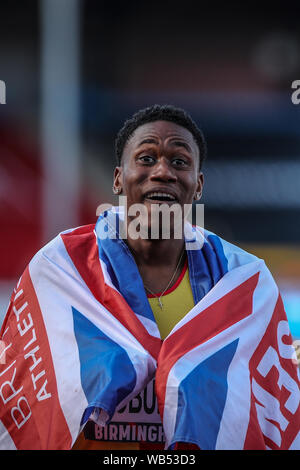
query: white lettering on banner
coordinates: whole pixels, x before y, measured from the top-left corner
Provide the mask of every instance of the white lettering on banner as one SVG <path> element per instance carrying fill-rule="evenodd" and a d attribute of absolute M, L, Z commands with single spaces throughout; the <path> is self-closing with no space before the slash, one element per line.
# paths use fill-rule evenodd
<path fill-rule="evenodd" d="M 140 441 L 146 441 L 147 435 L 147 431 L 144 426 L 139 426 L 137 429 L 137 440 Z"/>
<path fill-rule="evenodd" d="M 268 350 L 266 352 L 258 365 L 257 369 L 263 377 L 267 376 L 273 366 L 276 367 L 279 374 L 277 383 L 281 391 L 283 385 L 290 393 L 290 396 L 286 401 L 284 405 L 293 415 L 297 411 L 299 404 L 299 392 L 297 384 L 293 378 L 283 369 L 280 363 L 278 355 L 276 351 L 273 347 L 269 346 Z"/>
<path fill-rule="evenodd" d="M 51 398 L 51 393 L 47 391 L 47 386 L 48 382 L 46 376 L 46 371 L 43 367 L 43 359 L 41 353 L 40 347 L 37 343 L 37 338 L 34 326 L 34 321 L 30 312 L 28 303 L 26 300 L 20 307 L 12 306 L 12 310 L 15 315 L 17 330 L 24 345 L 24 339 L 26 342 L 23 348 L 24 354 L 24 361 L 28 361 L 28 366 L 33 388 L 35 392 L 36 398 L 39 402 Z M 0 394 L 3 404 L 7 404 L 9 401 L 18 396 L 17 404 L 12 405 L 10 413 L 13 420 L 19 430 L 28 420 L 32 414 L 29 404 L 25 396 L 21 395 L 24 386 L 16 387 L 14 383 L 17 372 L 16 359 L 0 373 L 0 377 L 4 376 L 4 380 L 0 386 Z M 14 301 L 23 295 L 23 288 L 15 292 L 15 296 Z M 5 349 L 7 351 L 12 346 L 11 342 Z M 8 379 L 6 376 L 9 370 L 11 374 Z"/>
<path fill-rule="evenodd" d="M 280 448 L 282 439 L 279 427 L 283 432 L 288 427 L 289 422 L 283 414 L 280 408 L 281 404 L 279 400 L 259 384 L 252 378 L 252 390 L 255 397 L 259 403 L 255 403 L 258 421 L 264 435 L 275 443 Z M 258 364 L 257 369 L 261 377 L 266 378 L 274 366 L 278 372 L 277 385 L 281 392 L 283 386 L 290 394 L 283 405 L 291 414 L 295 414 L 298 408 L 300 402 L 298 384 L 284 368 L 281 364 L 279 356 L 275 348 L 269 346 Z M 287 359 L 293 361 L 294 353 L 294 349 L 292 345 L 286 344 L 282 341 L 283 336 L 290 337 L 290 332 L 287 320 L 282 320 L 278 322 L 277 331 L 277 340 L 279 353 L 282 359 Z"/>
<path fill-rule="evenodd" d="M 130 426 L 129 424 L 127 425 L 123 425 L 119 426 L 119 438 L 122 442 L 124 439 L 125 441 L 130 439 Z"/>
<path fill-rule="evenodd" d="M 45 376 L 45 370 L 42 370 L 36 377 L 32 372 L 31 377 L 34 388 L 35 391 L 37 387 L 36 388 L 36 383 L 40 377 L 41 378 L 44 374 Z"/>
<path fill-rule="evenodd" d="M 31 410 L 29 405 L 25 397 L 23 396 L 18 399 L 17 406 L 12 408 L 11 413 L 11 415 L 17 427 L 18 427 L 19 430 L 31 416 Z M 21 408 L 21 403 L 25 401 L 28 413 L 27 416 Z M 22 418 L 19 422 L 18 417 L 20 418 L 21 417 Z"/>
<path fill-rule="evenodd" d="M 280 404 L 278 400 L 272 395 L 260 386 L 253 377 L 252 382 L 252 389 L 255 397 L 261 404 L 256 403 L 257 416 L 260 427 L 264 435 L 270 439 L 280 448 L 281 442 L 281 434 L 277 426 L 268 420 L 278 422 L 281 430 L 284 431 L 289 423 L 287 419 L 283 415 L 280 410 Z"/>
<path fill-rule="evenodd" d="M 7 380 L 4 382 L 2 384 L 0 388 L 0 395 L 4 404 L 5 404 L 19 394 L 23 388 L 22 385 L 17 391 L 14 387 L 13 382 L 15 379 L 17 369 L 15 367 L 14 370 L 13 375 L 11 380 Z M 4 388 L 5 389 L 7 389 L 7 385 L 8 387 L 8 393 L 5 398 Z M 10 395 L 9 392 L 12 392 Z"/>
<path fill-rule="evenodd" d="M 155 442 L 157 439 L 157 429 L 154 425 L 150 425 L 152 426 L 149 426 L 148 438 L 150 442 Z"/>
<path fill-rule="evenodd" d="M 28 305 L 28 303 L 26 302 L 17 310 L 15 306 L 13 306 L 13 311 L 15 314 L 17 319 L 17 323 L 19 323 L 20 319 L 19 320 L 20 315 L 25 309 Z"/>
<path fill-rule="evenodd" d="M 39 350 L 40 349 L 38 345 L 35 348 L 26 354 L 24 355 L 24 359 L 32 358 L 33 363 L 29 368 L 30 372 L 32 372 L 35 368 L 42 360 L 42 359 L 40 356 L 37 360 L 36 358 L 36 354 Z"/>
<path fill-rule="evenodd" d="M 31 347 L 31 344 L 35 342 L 37 338 L 36 337 L 35 328 L 32 328 L 32 337 L 28 343 L 24 346 L 24 352 L 30 345 Z"/>
<path fill-rule="evenodd" d="M 15 295 L 14 299 L 14 303 L 23 293 L 23 289 L 18 290 L 18 292 L 15 288 L 14 291 Z M 17 290 L 19 286 L 21 281 L 21 278 L 20 278 L 17 285 Z"/>
<path fill-rule="evenodd" d="M 108 441 L 123 441 L 132 442 L 143 441 L 155 443 L 163 443 L 165 439 L 163 428 L 159 414 L 157 400 L 155 392 L 155 382 L 153 378 L 148 384 L 143 391 L 136 396 L 125 406 L 121 408 L 114 414 L 110 423 L 103 427 L 99 426 L 93 422 L 88 422 L 84 430 L 85 438 L 90 439 Z"/>
<path fill-rule="evenodd" d="M 109 439 L 110 441 L 117 440 L 117 436 L 118 428 L 116 424 L 111 424 L 109 427 Z"/>
<path fill-rule="evenodd" d="M 142 392 L 141 392 L 135 397 L 124 407 L 118 410 L 113 416 L 112 421 L 125 422 L 131 422 L 138 423 L 136 422 L 153 423 L 161 423 L 155 391 L 155 382 L 153 378 L 145 388 Z"/>
<path fill-rule="evenodd" d="M 27 316 L 29 320 L 29 323 L 26 323 L 26 318 L 25 320 L 24 318 L 22 322 L 24 326 L 23 330 L 22 327 L 18 322 L 17 327 L 21 336 L 23 336 L 31 327 L 32 329 L 33 323 L 32 318 L 30 313 L 29 312 Z"/>
<path fill-rule="evenodd" d="M 162 425 L 157 424 L 141 423 L 134 424 L 132 423 L 126 423 L 128 424 L 117 422 L 111 423 L 104 427 L 100 426 L 93 422 L 88 422 L 88 430 L 85 430 L 85 438 L 103 441 L 132 442 L 142 441 L 154 443 L 163 443 L 165 439 Z"/>
<path fill-rule="evenodd" d="M 47 393 L 46 389 L 47 381 L 46 379 L 38 392 L 36 396 L 37 396 L 38 401 L 41 401 L 47 399 L 51 397 L 51 393 Z"/>

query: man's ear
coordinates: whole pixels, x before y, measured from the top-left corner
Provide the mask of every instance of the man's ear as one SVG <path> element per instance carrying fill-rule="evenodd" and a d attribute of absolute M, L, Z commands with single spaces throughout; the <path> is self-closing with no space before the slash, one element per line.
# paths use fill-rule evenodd
<path fill-rule="evenodd" d="M 114 174 L 113 189 L 116 194 L 120 194 L 122 191 L 123 174 L 123 170 L 122 166 L 117 166 L 116 168 L 115 166 Z"/>
<path fill-rule="evenodd" d="M 197 186 L 194 198 L 196 200 L 200 200 L 202 196 L 202 194 L 204 183 L 204 176 L 202 172 L 200 172 L 198 173 Z"/>

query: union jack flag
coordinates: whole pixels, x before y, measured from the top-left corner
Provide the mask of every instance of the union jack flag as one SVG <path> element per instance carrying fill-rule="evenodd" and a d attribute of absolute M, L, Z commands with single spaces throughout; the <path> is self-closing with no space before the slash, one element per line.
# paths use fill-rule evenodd
<path fill-rule="evenodd" d="M 1 329 L 0 374 L 0 449 L 71 449 L 79 434 L 90 418 L 102 426 L 108 423 L 118 408 L 128 403 L 155 377 L 156 392 L 166 440 L 166 449 L 173 449 L 183 444 L 201 449 L 300 449 L 300 411 L 299 372 L 288 324 L 278 288 L 263 261 L 203 229 L 189 226 L 186 242 L 190 280 L 196 306 L 173 328 L 166 339 L 162 341 L 135 262 L 125 242 L 119 237 L 117 227 L 109 220 L 120 221 L 117 212 L 110 211 L 100 216 L 96 225 L 85 226 L 63 232 L 36 254 L 22 275 L 12 295 L 8 311 Z M 104 226 L 108 236 L 103 238 Z"/>

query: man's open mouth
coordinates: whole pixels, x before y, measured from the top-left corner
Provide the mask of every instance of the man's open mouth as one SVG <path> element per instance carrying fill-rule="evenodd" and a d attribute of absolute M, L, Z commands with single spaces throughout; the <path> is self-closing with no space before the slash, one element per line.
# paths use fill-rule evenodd
<path fill-rule="evenodd" d="M 150 192 L 145 195 L 145 199 L 158 202 L 176 202 L 177 200 L 175 196 L 169 193 L 163 192 Z"/>

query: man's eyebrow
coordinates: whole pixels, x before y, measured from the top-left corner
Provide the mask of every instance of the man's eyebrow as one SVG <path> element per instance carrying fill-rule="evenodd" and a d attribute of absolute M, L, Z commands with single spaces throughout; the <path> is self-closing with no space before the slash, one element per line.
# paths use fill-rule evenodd
<path fill-rule="evenodd" d="M 152 137 L 150 137 L 143 139 L 140 143 L 139 141 L 139 146 L 141 146 L 141 145 L 149 143 L 150 144 L 154 144 L 152 143 L 157 144 L 158 142 L 158 140 Z"/>
<path fill-rule="evenodd" d="M 174 141 L 170 142 L 173 144 L 177 146 L 185 148 L 188 152 L 191 152 L 192 150 L 190 146 L 187 142 L 183 141 L 174 140 Z"/>
<path fill-rule="evenodd" d="M 189 152 L 193 151 L 192 150 L 189 144 L 186 142 L 179 140 L 173 140 L 175 141 L 171 141 L 170 143 L 176 146 L 182 147 L 186 149 Z M 144 139 L 139 143 L 139 147 L 140 146 L 144 144 L 158 144 L 158 140 L 156 138 L 152 137 L 149 137 Z"/>

